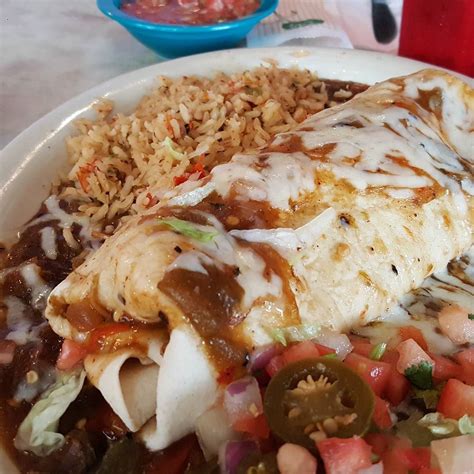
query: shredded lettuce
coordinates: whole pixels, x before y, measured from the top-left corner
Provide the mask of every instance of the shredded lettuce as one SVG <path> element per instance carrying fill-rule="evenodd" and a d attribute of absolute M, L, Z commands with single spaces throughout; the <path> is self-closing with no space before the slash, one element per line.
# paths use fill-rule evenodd
<path fill-rule="evenodd" d="M 384 354 L 385 352 L 387 347 L 387 343 L 383 342 L 382 342 L 378 344 L 371 350 L 370 354 L 370 358 L 373 360 L 380 360 Z"/>
<path fill-rule="evenodd" d="M 160 221 L 162 224 L 166 225 L 176 232 L 183 235 L 204 243 L 212 241 L 219 233 L 216 231 L 204 231 L 198 228 L 198 227 L 187 221 L 183 220 L 173 217 L 169 218 L 161 218 Z"/>
<path fill-rule="evenodd" d="M 39 456 L 46 456 L 63 445 L 64 441 L 64 436 L 57 432 L 60 418 L 79 394 L 82 388 L 85 377 L 85 370 L 76 370 L 71 372 L 58 371 L 56 382 L 47 389 L 33 406 L 28 414 L 21 424 L 15 437 L 14 444 L 17 449 L 29 451 Z"/>
<path fill-rule="evenodd" d="M 433 364 L 427 361 L 423 361 L 418 364 L 410 367 L 405 370 L 405 376 L 408 378 L 412 385 L 422 390 L 431 389 L 433 385 L 432 376 L 433 368 Z"/>
<path fill-rule="evenodd" d="M 274 341 L 279 343 L 286 347 L 289 342 L 300 342 L 306 340 L 311 339 L 317 336 L 321 328 L 317 325 L 299 325 L 297 326 L 291 326 L 283 328 L 273 328 L 269 329 L 269 332 Z"/>
<path fill-rule="evenodd" d="M 186 158 L 186 154 L 177 151 L 174 147 L 174 142 L 168 137 L 167 136 L 163 142 L 163 145 L 166 149 L 171 157 L 176 160 L 181 160 L 185 158 Z"/>

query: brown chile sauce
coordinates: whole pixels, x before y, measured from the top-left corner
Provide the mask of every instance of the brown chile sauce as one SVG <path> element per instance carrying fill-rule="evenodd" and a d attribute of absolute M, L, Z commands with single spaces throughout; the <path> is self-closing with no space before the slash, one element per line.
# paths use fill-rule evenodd
<path fill-rule="evenodd" d="M 38 370 L 43 365 L 54 366 L 63 340 L 46 325 L 41 333 L 41 343 L 32 342 L 16 347 L 12 363 L 0 366 L 0 439 L 21 472 L 38 472 L 77 473 L 88 472 L 99 463 L 110 440 L 126 436 L 126 430 L 117 418 L 102 425 L 96 423 L 104 414 L 113 415 L 98 390 L 87 382 L 80 395 L 62 417 L 59 429 L 66 437 L 66 444 L 57 451 L 43 458 L 16 450 L 12 444 L 19 425 L 33 405 L 27 402 L 16 403 L 12 399 L 18 384 L 30 370 Z M 238 325 L 245 316 L 239 306 L 244 291 L 236 280 L 239 269 L 232 267 L 208 267 L 209 279 L 198 273 L 175 269 L 168 273 L 159 285 L 160 289 L 174 300 L 203 338 L 209 355 L 218 369 L 223 371 L 225 383 L 243 374 L 248 355 L 248 349 Z M 0 285 L 0 345 L 4 343 L 8 330 L 6 326 L 6 309 L 2 299 L 7 296 L 15 296 L 28 306 L 28 314 L 34 323 L 40 323 L 44 318 L 41 312 L 31 307 L 31 293 L 16 267 L 26 263 L 38 264 L 41 278 L 53 288 L 65 278 L 80 261 L 76 262 L 82 249 L 75 250 L 68 246 L 56 221 L 52 219 L 26 228 L 20 235 L 19 240 L 8 249 L 0 247 L 0 269 L 12 269 Z M 213 214 L 228 229 L 269 228 L 278 220 L 278 212 L 259 202 L 224 201 L 212 195 L 194 209 Z M 288 284 L 291 267 L 273 250 L 264 244 L 254 244 L 253 248 L 266 263 L 265 274 L 276 273 L 283 280 L 283 292 L 287 302 L 289 321 L 298 322 L 296 305 Z M 330 101 L 344 102 L 348 99 L 333 97 L 335 91 L 342 89 L 349 90 L 356 94 L 366 89 L 365 85 L 346 81 L 324 80 Z M 40 231 L 48 225 L 56 230 L 57 259 L 49 260 L 42 249 Z M 154 466 L 177 449 L 178 442 L 163 453 L 149 453 L 141 446 L 143 467 Z M 159 213 L 188 219 L 193 222 L 202 223 L 191 209 L 172 208 Z M 60 201 L 61 208 L 70 214 L 77 209 L 73 202 Z M 74 224 L 71 231 L 79 243 L 80 225 Z M 302 143 L 293 143 L 284 151 L 295 151 Z M 86 424 L 77 430 L 77 422 L 86 419 Z M 44 204 L 36 217 L 43 215 L 46 211 Z M 194 298 L 193 290 L 199 288 L 199 298 Z M 202 460 L 202 455 L 188 454 Z M 166 323 L 166 315 L 161 314 L 162 320 Z M 139 330 L 141 325 L 133 323 L 134 327 Z M 182 441 L 189 444 L 189 436 Z M 193 441 L 194 450 L 198 451 Z"/>

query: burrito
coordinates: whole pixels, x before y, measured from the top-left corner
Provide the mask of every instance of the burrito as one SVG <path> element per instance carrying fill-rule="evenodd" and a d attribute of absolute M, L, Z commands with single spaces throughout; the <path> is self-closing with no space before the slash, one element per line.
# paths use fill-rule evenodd
<path fill-rule="evenodd" d="M 460 80 L 441 71 L 426 70 L 377 84 L 350 101 L 310 117 L 291 132 L 279 135 L 267 146 L 252 154 L 238 154 L 228 163 L 215 167 L 207 178 L 185 183 L 161 196 L 158 204 L 127 222 L 50 294 L 46 314 L 53 330 L 61 336 L 86 344 L 103 326 L 120 326 L 97 344 L 84 363 L 88 377 L 130 429 L 137 432 L 151 450 L 163 448 L 193 430 L 197 417 L 217 401 L 222 384 L 241 374 L 250 350 L 273 341 L 282 332 L 309 338 L 321 327 L 343 330 L 368 323 L 390 309 L 403 296 L 469 248 L 473 241 L 474 90 Z"/>

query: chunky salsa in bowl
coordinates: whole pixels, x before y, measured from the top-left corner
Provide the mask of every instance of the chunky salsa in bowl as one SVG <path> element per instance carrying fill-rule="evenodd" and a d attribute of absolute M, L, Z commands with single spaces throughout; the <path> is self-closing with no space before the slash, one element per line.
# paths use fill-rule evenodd
<path fill-rule="evenodd" d="M 97 0 L 98 7 L 104 14 L 120 24 L 133 36 L 146 46 L 162 56 L 171 58 L 238 46 L 259 22 L 273 13 L 277 8 L 278 0 L 146 0 Z"/>
<path fill-rule="evenodd" d="M 121 10 L 129 15 L 148 21 L 155 23 L 193 25 L 209 25 L 217 23 L 232 21 L 249 15 L 255 12 L 260 6 L 260 0 L 125 0 L 121 5 Z"/>

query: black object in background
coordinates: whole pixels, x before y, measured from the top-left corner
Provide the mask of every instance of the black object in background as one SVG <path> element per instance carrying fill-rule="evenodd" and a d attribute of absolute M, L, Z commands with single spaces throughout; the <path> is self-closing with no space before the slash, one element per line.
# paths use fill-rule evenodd
<path fill-rule="evenodd" d="M 372 22 L 374 34 L 377 41 L 382 44 L 388 44 L 396 37 L 397 31 L 397 25 L 394 16 L 391 11 L 385 0 L 371 0 L 372 10 Z"/>

